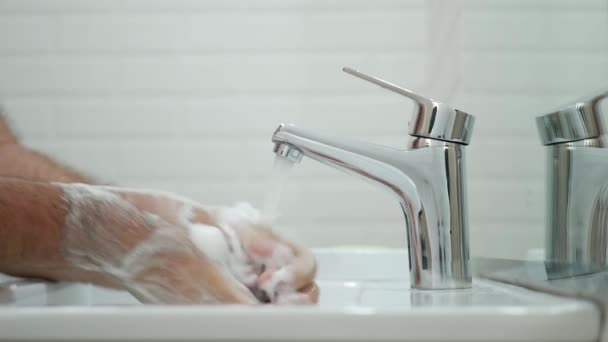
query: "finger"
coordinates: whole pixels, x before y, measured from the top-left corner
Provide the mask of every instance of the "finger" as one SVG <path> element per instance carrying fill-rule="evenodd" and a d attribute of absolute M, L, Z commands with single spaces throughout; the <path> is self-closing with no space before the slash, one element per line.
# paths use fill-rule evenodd
<path fill-rule="evenodd" d="M 277 296 L 289 292 L 293 292 L 299 289 L 306 289 L 306 287 L 313 283 L 316 271 L 316 264 L 313 258 L 306 257 L 304 253 L 292 263 L 284 267 L 277 270 L 270 269 L 266 271 L 258 278 L 257 283 L 258 287 L 264 291 L 272 299 L 276 300 Z M 314 288 L 312 292 L 314 300 Z"/>
<path fill-rule="evenodd" d="M 202 288 L 202 296 L 198 302 L 213 302 L 231 304 L 255 304 L 260 303 L 249 289 L 241 283 L 225 268 L 216 264 L 204 254 L 195 251 L 197 263 L 198 271 L 194 270 L 191 274 L 197 275 L 198 282 Z"/>
<path fill-rule="evenodd" d="M 276 242 L 265 239 L 253 239 L 255 240 L 250 240 L 246 242 L 244 248 L 248 254 L 254 257 L 261 257 L 265 258 L 268 257 L 272 257 L 273 254 L 276 247 Z"/>
<path fill-rule="evenodd" d="M 289 304 L 294 304 L 307 305 L 314 304 L 318 303 L 319 297 L 320 292 L 318 287 L 315 283 L 311 283 L 303 288 L 299 291 L 295 292 L 288 292 L 280 294 L 276 297 L 275 303 L 280 305 Z"/>
<path fill-rule="evenodd" d="M 320 289 L 316 283 L 312 283 L 298 290 L 298 292 L 304 295 L 305 295 L 309 298 L 311 303 L 318 303 L 320 295 Z"/>
<path fill-rule="evenodd" d="M 195 207 L 194 209 L 193 207 L 192 222 L 199 224 L 214 225 L 215 225 L 215 220 L 212 213 L 209 209 L 201 207 Z"/>
<path fill-rule="evenodd" d="M 216 269 L 215 275 L 210 280 L 212 291 L 220 303 L 235 304 L 246 304 L 251 305 L 260 303 L 251 291 L 232 276 L 223 270 Z"/>
<path fill-rule="evenodd" d="M 312 283 L 315 277 L 317 268 L 315 257 L 311 251 L 287 240 L 271 229 L 269 224 L 248 222 L 237 227 L 239 237 L 246 252 L 252 259 L 256 263 L 264 265 L 267 269 L 257 278 L 256 285 L 272 299 L 276 299 L 279 293 L 293 292 Z"/>
<path fill-rule="evenodd" d="M 209 267 L 203 272 L 197 271 L 197 267 L 185 267 L 172 265 L 174 267 L 158 269 L 149 269 L 139 274 L 136 281 L 126 284 L 125 287 L 143 303 L 164 304 L 242 304 L 251 305 L 260 303 L 253 294 L 243 285 L 226 272 L 213 266 Z"/>
<path fill-rule="evenodd" d="M 274 260 L 276 268 L 286 267 L 291 275 L 293 288 L 297 289 L 312 283 L 316 275 L 317 267 L 315 256 L 310 249 L 303 247 L 296 243 L 284 238 L 277 233 L 268 228 L 262 228 L 259 235 L 256 236 L 257 239 L 253 239 L 254 244 L 261 239 L 266 244 L 266 248 L 271 245 L 271 255 Z"/>
<path fill-rule="evenodd" d="M 300 247 L 293 243 L 288 243 L 290 244 L 295 255 L 295 259 L 286 267 L 292 276 L 292 285 L 294 289 L 300 289 L 312 283 L 316 275 L 317 267 L 316 259 L 313 253 L 308 249 Z"/>
<path fill-rule="evenodd" d="M 239 235 L 242 241 L 245 251 L 252 257 L 268 258 L 268 260 L 281 266 L 285 265 L 292 261 L 298 254 L 305 254 L 308 250 L 298 246 L 296 244 L 289 241 L 273 230 L 268 225 L 262 224 L 253 224 L 244 229 L 239 229 Z"/>
<path fill-rule="evenodd" d="M 279 238 L 268 226 L 255 224 L 248 224 L 243 226 L 233 226 L 238 232 L 239 237 L 241 240 L 245 251 L 252 256 L 263 257 L 271 257 L 277 244 L 280 240 Z"/>
<path fill-rule="evenodd" d="M 139 251 L 125 265 L 125 271 L 131 275 L 127 280 L 126 287 L 139 298 L 146 302 L 170 304 L 199 304 L 208 303 L 257 304 L 257 300 L 250 291 L 222 267 L 217 265 L 185 237 L 186 232 L 181 232 L 177 230 L 169 230 L 170 234 L 156 234 L 159 241 L 151 241 Z M 161 243 L 161 248 L 155 247 L 156 243 Z"/>
<path fill-rule="evenodd" d="M 278 287 L 287 287 L 295 290 L 311 284 L 315 278 L 317 267 L 315 258 L 312 252 L 308 249 L 300 247 L 295 243 L 286 241 L 270 230 L 263 230 L 256 234 L 252 235 L 245 243 L 245 247 L 248 253 L 255 259 L 262 262 L 266 266 L 266 270 L 258 277 L 257 284 L 266 291 L 271 298 Z"/>

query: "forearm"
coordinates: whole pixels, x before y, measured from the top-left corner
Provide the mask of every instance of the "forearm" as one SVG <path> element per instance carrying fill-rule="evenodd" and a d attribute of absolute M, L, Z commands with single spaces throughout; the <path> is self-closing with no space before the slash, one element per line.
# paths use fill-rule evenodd
<path fill-rule="evenodd" d="M 63 260 L 60 247 L 62 237 L 62 232 L 67 210 L 63 202 L 60 189 L 49 184 L 27 182 L 13 179 L 0 178 L 0 271 L 15 274 L 16 269 L 22 276 L 51 276 L 48 271 L 63 266 Z"/>
<path fill-rule="evenodd" d="M 88 183 L 92 183 L 92 180 L 54 161 L 40 153 L 28 149 L 22 145 L 9 143 L 0 145 L 0 177 L 9 177 L 38 182 Z"/>
<path fill-rule="evenodd" d="M 116 287 L 114 280 L 99 272 L 86 271 L 71 264 L 65 260 L 64 250 L 66 217 L 70 209 L 66 204 L 63 190 L 58 186 L 46 183 L 38 183 L 5 178 L 0 178 L 0 273 L 23 277 L 33 277 L 54 280 L 90 282 L 105 286 Z"/>

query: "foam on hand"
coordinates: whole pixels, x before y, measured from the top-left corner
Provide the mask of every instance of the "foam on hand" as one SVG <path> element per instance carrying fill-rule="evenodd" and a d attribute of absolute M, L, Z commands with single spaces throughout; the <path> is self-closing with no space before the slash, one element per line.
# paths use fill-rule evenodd
<path fill-rule="evenodd" d="M 297 293 L 293 286 L 293 273 L 288 266 L 295 257 L 291 248 L 280 241 L 274 241 L 270 242 L 271 252 L 258 255 L 247 255 L 238 236 L 233 229 L 243 226 L 256 230 L 255 226 L 261 222 L 268 224 L 267 219 L 257 210 L 247 203 L 239 203 L 233 207 L 223 209 L 218 216 L 218 222 L 229 241 L 228 245 L 233 247 L 227 259 L 233 273 L 239 279 L 245 280 L 244 282 L 260 300 L 264 301 L 288 303 L 288 295 Z"/>
<path fill-rule="evenodd" d="M 194 299 L 180 293 L 169 291 L 161 272 L 157 274 L 147 271 L 173 267 L 163 257 L 163 250 L 189 252 L 184 246 L 185 239 L 189 239 L 212 263 L 250 290 L 261 301 L 268 299 L 273 303 L 288 303 L 297 292 L 293 288 L 293 273 L 292 262 L 295 257 L 291 247 L 270 230 L 270 223 L 260 212 L 247 203 L 241 203 L 229 208 L 218 208 L 209 211 L 215 220 L 208 224 L 196 223 L 194 213 L 202 208 L 196 203 L 166 194 L 78 184 L 56 184 L 61 187 L 66 205 L 71 209 L 66 216 L 65 238 L 62 246 L 66 261 L 81 269 L 108 274 L 118 280 L 141 300 L 154 303 L 186 303 Z M 217 303 L 222 301 L 210 292 L 200 294 L 205 298 L 195 298 L 195 302 Z M 114 229 L 116 222 L 130 222 L 129 229 Z M 164 209 L 163 216 L 159 213 L 139 208 L 138 206 Z M 132 227 L 149 227 L 138 231 Z M 255 248 L 261 249 L 263 253 L 255 252 Z M 146 199 L 153 203 L 145 206 Z"/>

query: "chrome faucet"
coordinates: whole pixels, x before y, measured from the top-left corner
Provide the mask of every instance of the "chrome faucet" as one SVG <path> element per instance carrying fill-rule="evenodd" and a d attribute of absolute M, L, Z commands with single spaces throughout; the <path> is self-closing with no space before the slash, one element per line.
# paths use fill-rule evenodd
<path fill-rule="evenodd" d="M 608 96 L 608 91 L 603 93 L 579 100 L 556 111 L 536 118 L 537 125 L 543 145 L 547 146 L 546 217 L 546 238 L 545 254 L 546 260 L 584 265 L 607 265 L 608 231 L 608 147 L 599 103 Z"/>
<path fill-rule="evenodd" d="M 472 284 L 470 267 L 465 159 L 465 148 L 470 141 L 475 118 L 466 113 L 374 77 L 369 76 L 349 68 L 343 68 L 345 72 L 407 97 L 415 101 L 415 112 L 409 124 L 409 148 L 404 150 L 323 135 L 291 125 L 279 125 L 271 140 L 275 143 L 275 153 L 296 161 L 306 156 L 329 166 L 361 177 L 389 191 L 397 197 L 404 215 L 409 249 L 409 261 L 411 286 L 416 289 L 446 289 L 469 288 Z"/>

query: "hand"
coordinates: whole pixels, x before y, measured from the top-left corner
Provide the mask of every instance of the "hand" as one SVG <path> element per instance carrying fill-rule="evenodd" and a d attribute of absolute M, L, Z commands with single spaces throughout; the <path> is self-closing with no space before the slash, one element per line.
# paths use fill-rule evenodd
<path fill-rule="evenodd" d="M 208 208 L 171 194 L 130 190 L 111 187 L 100 187 L 77 184 L 59 184 L 63 189 L 69 212 L 66 222 L 63 251 L 66 260 L 72 268 L 86 272 L 97 272 L 109 277 L 119 286 L 124 287 L 144 303 L 240 303 L 253 304 L 265 299 L 275 303 L 312 303 L 318 300 L 318 290 L 314 284 L 315 262 L 309 251 L 281 238 L 268 227 L 251 206 L 241 205 L 231 208 Z"/>
<path fill-rule="evenodd" d="M 246 282 L 247 285 L 262 297 L 274 303 L 317 303 L 319 295 L 319 290 L 314 281 L 316 273 L 316 264 L 314 256 L 309 250 L 284 238 L 272 230 L 268 222 L 264 221 L 259 212 L 245 202 L 230 208 L 222 208 L 211 211 L 210 218 L 215 225 L 236 233 L 239 239 L 231 239 L 240 243 L 247 259 L 258 271 L 253 283 Z"/>

